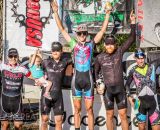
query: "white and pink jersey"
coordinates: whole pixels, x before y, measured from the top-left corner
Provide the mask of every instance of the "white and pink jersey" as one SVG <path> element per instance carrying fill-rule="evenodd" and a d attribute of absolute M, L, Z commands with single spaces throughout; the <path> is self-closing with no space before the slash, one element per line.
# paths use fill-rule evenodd
<path fill-rule="evenodd" d="M 7 96 L 13 97 L 17 96 L 21 94 L 21 89 L 23 84 L 23 80 L 24 76 L 29 77 L 31 73 L 30 72 L 29 70 L 22 66 L 21 67 L 18 63 L 16 66 L 12 66 L 9 64 L 5 64 L 1 63 L 0 66 L 1 75 L 2 81 L 1 79 L 2 85 L 2 93 Z"/>

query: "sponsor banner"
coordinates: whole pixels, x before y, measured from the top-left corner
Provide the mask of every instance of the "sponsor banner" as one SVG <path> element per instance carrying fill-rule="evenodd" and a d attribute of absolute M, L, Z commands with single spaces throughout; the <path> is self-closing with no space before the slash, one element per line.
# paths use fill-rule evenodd
<path fill-rule="evenodd" d="M 20 57 L 22 57 L 30 55 L 35 49 L 35 47 L 39 47 L 46 51 L 50 51 L 52 41 L 58 41 L 59 33 L 59 31 L 56 24 L 54 19 L 52 17 L 52 13 L 50 4 L 50 0 L 5 0 L 5 9 L 4 14 L 5 12 L 4 35 L 5 47 L 10 48 L 15 47 L 13 48 L 17 48 L 20 54 Z M 61 2 L 61 0 L 59 0 L 59 5 Z"/>
<path fill-rule="evenodd" d="M 132 7 L 131 4 L 133 5 L 134 4 L 130 1 L 122 0 L 65 0 L 63 3 L 63 21 L 68 29 L 68 32 L 71 33 L 74 31 L 78 24 L 82 24 L 84 23 L 88 25 L 89 32 L 92 33 L 97 33 L 101 27 L 103 22 L 105 18 L 105 6 L 107 1 L 111 2 L 111 3 L 114 8 L 114 12 L 111 13 L 109 27 L 112 27 L 106 31 L 111 31 L 114 25 L 115 20 L 119 25 L 119 27 L 123 28 L 122 27 L 121 25 L 128 26 L 124 22 L 127 18 L 126 14 L 125 12 L 130 13 L 127 11 L 130 11 Z M 128 7 L 130 8 L 126 8 L 126 6 Z"/>
<path fill-rule="evenodd" d="M 96 94 L 95 93 L 94 105 L 93 110 L 94 108 L 94 129 L 97 130 L 105 130 L 106 128 L 106 114 L 105 107 L 103 101 L 103 97 Z M 72 130 L 76 129 L 74 127 L 73 104 L 71 94 L 71 90 L 63 90 L 64 107 L 65 109 L 63 123 L 63 129 L 66 130 Z M 137 123 L 137 121 L 131 108 L 129 107 L 128 106 L 128 111 L 127 115 L 130 127 L 130 129 L 134 130 L 138 130 Z M 88 117 L 86 113 L 84 104 L 84 100 L 82 100 L 82 105 L 81 122 L 81 129 L 83 130 L 87 130 L 88 128 L 88 122 L 87 124 Z M 114 120 L 114 129 L 119 130 L 121 130 L 121 122 L 116 109 L 115 111 Z M 55 126 L 54 120 L 53 117 L 54 117 L 53 112 L 51 116 L 51 117 L 49 130 L 54 130 Z"/>
<path fill-rule="evenodd" d="M 158 0 L 154 0 L 154 2 L 150 0 L 136 0 L 136 11 L 138 23 L 138 41 L 140 45 L 140 47 L 145 47 L 143 48 L 150 47 L 160 47 L 160 32 L 159 34 L 160 28 L 160 19 L 159 15 L 160 5 L 160 1 Z"/>

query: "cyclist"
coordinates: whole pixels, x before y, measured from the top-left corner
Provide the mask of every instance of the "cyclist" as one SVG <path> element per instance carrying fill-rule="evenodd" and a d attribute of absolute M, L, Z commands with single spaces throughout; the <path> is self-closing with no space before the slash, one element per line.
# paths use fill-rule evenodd
<path fill-rule="evenodd" d="M 127 95 L 131 104 L 134 108 L 138 110 L 137 114 L 136 112 L 136 117 L 138 121 L 138 124 L 139 130 L 145 130 L 146 125 L 147 113 L 148 111 L 149 120 L 152 126 L 152 130 L 159 130 L 160 128 L 160 115 L 158 107 L 157 98 L 155 95 L 156 95 L 156 69 L 160 63 L 160 59 L 158 59 L 149 63 L 146 63 L 145 60 L 146 56 L 143 50 L 141 49 L 137 49 L 135 52 L 135 57 L 137 65 L 130 71 L 127 82 L 126 83 L 126 89 Z M 133 98 L 130 93 L 130 85 L 132 81 L 133 80 L 136 86 L 136 92 L 137 98 L 133 100 Z M 135 103 L 132 101 L 136 101 Z"/>
<path fill-rule="evenodd" d="M 32 74 L 24 67 L 19 65 L 18 62 L 19 57 L 17 49 L 13 48 L 10 48 L 8 52 L 8 62 L 6 63 L 1 63 L 0 66 L 1 75 L 2 87 L 0 98 L 0 114 L 1 126 L 2 130 L 8 130 L 9 126 L 9 121 L 12 120 L 14 121 L 14 126 L 16 130 L 22 130 L 23 119 L 22 108 L 22 92 L 23 80 L 24 76 L 30 77 L 29 76 Z"/>
<path fill-rule="evenodd" d="M 58 6 L 56 0 L 54 0 L 52 3 L 52 8 L 54 13 L 54 17 L 56 21 L 58 27 L 64 37 L 69 44 L 71 48 L 72 50 L 73 48 L 74 58 L 74 63 L 75 69 L 74 74 L 72 80 L 72 91 L 74 107 L 74 118 L 75 130 L 80 130 L 80 121 L 81 103 L 82 91 L 84 90 L 85 101 L 85 105 L 88 116 L 88 124 L 89 130 L 93 130 L 94 128 L 94 123 L 93 104 L 93 100 L 94 96 L 93 89 L 93 83 L 91 71 L 91 62 L 93 47 L 94 43 L 98 43 L 102 38 L 105 32 L 107 27 L 110 14 L 111 6 L 106 12 L 105 20 L 104 21 L 101 29 L 96 35 L 93 40 L 94 41 L 89 41 L 87 40 L 88 34 L 88 29 L 86 24 L 80 24 L 76 29 L 76 40 L 71 37 L 67 32 L 63 26 L 58 14 Z"/>
<path fill-rule="evenodd" d="M 52 45 L 51 50 L 52 54 L 51 58 L 49 58 L 43 61 L 42 63 L 42 67 L 44 70 L 46 76 L 49 81 L 52 81 L 52 86 L 50 92 L 50 94 L 52 98 L 52 100 L 50 100 L 44 97 L 43 94 L 45 93 L 45 89 L 44 86 L 42 90 L 41 103 L 41 109 L 42 119 L 41 130 L 48 130 L 47 126 L 48 126 L 49 115 L 51 110 L 52 109 L 53 109 L 55 122 L 55 129 L 58 130 L 62 130 L 62 118 L 64 110 L 63 100 L 62 89 L 62 83 L 67 65 L 71 63 L 72 60 L 70 59 L 63 59 L 61 58 L 62 52 L 62 45 L 58 42 L 53 42 Z M 41 84 L 40 80 L 39 83 Z M 38 82 L 37 83 L 38 85 Z"/>
<path fill-rule="evenodd" d="M 116 47 L 116 45 L 115 38 L 112 36 L 107 36 L 105 39 L 105 52 L 103 52 L 96 57 L 95 66 L 95 77 L 97 82 L 98 82 L 99 76 L 98 77 L 100 69 L 103 75 L 104 82 L 106 87 L 103 89 L 97 85 L 97 90 L 99 94 L 103 94 L 104 98 L 104 101 L 106 108 L 107 123 L 106 121 L 107 128 L 109 130 L 114 130 L 113 120 L 114 114 L 114 101 L 116 101 L 118 109 L 118 111 L 121 121 L 121 125 L 123 130 L 127 130 L 129 129 L 127 117 L 126 112 L 127 114 L 127 104 L 126 100 L 124 82 L 123 77 L 123 73 L 122 60 L 124 52 L 127 51 L 127 50 L 135 40 L 136 35 L 135 32 L 135 16 L 132 11 L 130 15 L 131 25 L 131 32 L 129 37 L 127 41 L 124 42 L 122 46 L 118 47 Z"/>

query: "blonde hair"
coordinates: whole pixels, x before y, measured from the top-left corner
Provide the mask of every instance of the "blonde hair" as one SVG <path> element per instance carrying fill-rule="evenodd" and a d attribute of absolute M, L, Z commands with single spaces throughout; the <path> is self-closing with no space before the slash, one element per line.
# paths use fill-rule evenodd
<path fill-rule="evenodd" d="M 36 54 L 35 59 L 35 61 L 38 57 L 42 62 L 42 57 L 40 55 Z M 31 63 L 32 59 L 34 54 L 33 54 L 31 55 L 30 55 L 29 59 L 29 63 Z"/>

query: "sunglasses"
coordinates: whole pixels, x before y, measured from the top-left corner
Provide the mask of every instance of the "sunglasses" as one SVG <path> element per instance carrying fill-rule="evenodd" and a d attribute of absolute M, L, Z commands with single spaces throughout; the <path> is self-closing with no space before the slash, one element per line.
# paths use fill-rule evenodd
<path fill-rule="evenodd" d="M 18 56 L 16 55 L 11 55 L 7 56 L 11 59 L 14 58 L 18 58 Z"/>
<path fill-rule="evenodd" d="M 77 32 L 77 35 L 80 36 L 83 34 L 83 36 L 89 35 L 88 34 L 88 32 Z"/>

